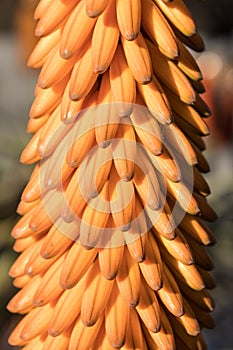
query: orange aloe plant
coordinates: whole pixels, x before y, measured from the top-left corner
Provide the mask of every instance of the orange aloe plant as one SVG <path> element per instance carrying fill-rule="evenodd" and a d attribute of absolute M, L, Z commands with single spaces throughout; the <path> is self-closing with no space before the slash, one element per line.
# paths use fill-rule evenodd
<path fill-rule="evenodd" d="M 9 343 L 25 350 L 64 350 L 137 349 L 160 350 L 207 349 L 201 332 L 202 327 L 212 328 L 215 322 L 209 312 L 215 307 L 208 290 L 215 286 L 210 271 L 214 266 L 204 246 L 214 244 L 215 240 L 204 221 L 215 221 L 216 215 L 205 198 L 211 193 L 202 173 L 210 171 L 202 151 L 206 148 L 202 137 L 210 133 L 204 119 L 211 113 L 200 95 L 204 90 L 201 73 L 189 49 L 202 52 L 204 45 L 188 9 L 182 0 L 40 0 L 33 16 L 38 20 L 35 33 L 40 39 L 29 59 L 29 66 L 41 69 L 36 87 L 27 130 L 34 134 L 22 154 L 21 161 L 26 164 L 37 163 L 24 191 L 17 211 L 22 217 L 11 232 L 15 239 L 14 250 L 20 254 L 10 270 L 15 286 L 21 289 L 7 305 L 9 311 L 25 315 L 10 335 Z"/>

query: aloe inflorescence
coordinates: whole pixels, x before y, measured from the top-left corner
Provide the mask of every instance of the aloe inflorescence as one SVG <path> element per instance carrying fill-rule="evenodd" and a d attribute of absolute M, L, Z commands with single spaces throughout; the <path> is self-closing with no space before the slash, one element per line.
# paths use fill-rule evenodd
<path fill-rule="evenodd" d="M 216 214 L 205 199 L 211 192 L 202 174 L 209 171 L 208 163 L 202 153 L 205 148 L 203 137 L 210 134 L 205 119 L 211 114 L 200 94 L 204 91 L 201 72 L 189 48 L 199 52 L 205 48 L 188 9 L 182 0 L 40 0 L 34 15 L 38 21 L 35 32 L 40 39 L 29 59 L 29 65 L 34 68 L 41 68 L 35 90 L 35 98 L 30 111 L 28 131 L 34 134 L 22 154 L 21 161 L 26 164 L 37 163 L 22 196 L 17 211 L 22 217 L 11 232 L 15 239 L 14 250 L 20 254 L 10 271 L 14 284 L 20 290 L 7 305 L 11 312 L 25 314 L 9 338 L 10 344 L 33 350 L 156 349 L 207 349 L 201 331 L 203 327 L 212 328 L 215 322 L 209 312 L 215 307 L 208 290 L 215 286 L 210 271 L 214 266 L 204 246 L 215 244 L 215 239 L 204 222 L 216 220 Z"/>

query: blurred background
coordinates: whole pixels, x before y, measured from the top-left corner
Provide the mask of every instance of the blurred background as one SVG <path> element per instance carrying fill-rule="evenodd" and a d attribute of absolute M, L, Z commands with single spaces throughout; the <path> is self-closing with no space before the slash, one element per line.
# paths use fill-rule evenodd
<path fill-rule="evenodd" d="M 211 171 L 206 177 L 212 189 L 213 194 L 208 199 L 218 213 L 219 218 L 218 222 L 210 225 L 219 243 L 209 251 L 213 257 L 216 266 L 214 273 L 217 283 L 217 288 L 212 293 L 216 301 L 216 309 L 214 313 L 216 320 L 216 330 L 204 332 L 209 346 L 209 350 L 233 350 L 233 220 L 233 90 L 233 0 L 185 0 L 196 20 L 198 30 L 204 38 L 206 45 L 205 53 L 195 55 L 204 74 L 204 82 L 208 92 L 203 95 L 211 108 L 212 116 L 208 121 L 212 135 L 206 140 L 208 148 L 205 154 L 210 163 Z M 32 14 L 38 0 L 0 0 L 0 154 L 0 298 L 0 350 L 7 350 L 12 348 L 6 343 L 10 332 L 18 320 L 18 316 L 12 316 L 5 310 L 5 306 L 12 295 L 16 292 L 8 275 L 8 271 L 16 256 L 12 249 L 13 241 L 10 234 L 12 228 L 17 219 L 15 212 L 22 190 L 32 169 L 28 166 L 19 165 L 20 154 L 29 137 L 26 132 L 26 127 L 30 105 L 33 99 L 33 91 L 38 73 L 26 67 L 27 58 L 36 42 L 33 32 L 35 24 L 32 18 Z"/>

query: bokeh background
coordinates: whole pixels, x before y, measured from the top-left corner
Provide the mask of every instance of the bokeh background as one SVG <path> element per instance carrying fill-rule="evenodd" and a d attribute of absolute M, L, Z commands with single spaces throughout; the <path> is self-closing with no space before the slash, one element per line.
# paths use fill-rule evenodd
<path fill-rule="evenodd" d="M 204 73 L 205 83 L 208 91 L 204 96 L 212 110 L 212 116 L 208 121 L 212 135 L 206 140 L 208 148 L 205 154 L 209 161 L 212 172 L 206 176 L 213 192 L 209 199 L 219 216 L 218 222 L 210 225 L 217 239 L 218 244 L 210 250 L 216 265 L 214 272 L 218 287 L 212 293 L 216 301 L 216 309 L 214 313 L 216 320 L 216 328 L 212 331 L 204 331 L 210 350 L 233 350 L 233 137 L 233 0 L 185 0 L 196 19 L 198 29 L 204 38 L 206 45 L 206 53 L 196 55 L 198 62 Z M 10 234 L 12 228 L 17 219 L 15 212 L 22 190 L 26 183 L 31 170 L 30 166 L 22 166 L 19 162 L 20 153 L 30 136 L 26 134 L 26 127 L 30 105 L 33 99 L 33 91 L 38 73 L 26 67 L 27 58 L 36 40 L 33 35 L 33 31 L 35 24 L 32 18 L 32 12 L 38 0 L 0 0 L 0 7 L 0 350 L 6 350 L 11 349 L 7 342 L 10 331 L 18 321 L 18 316 L 12 316 L 6 311 L 5 306 L 12 295 L 16 292 L 8 275 L 10 266 L 17 256 L 12 250 L 13 241 Z"/>

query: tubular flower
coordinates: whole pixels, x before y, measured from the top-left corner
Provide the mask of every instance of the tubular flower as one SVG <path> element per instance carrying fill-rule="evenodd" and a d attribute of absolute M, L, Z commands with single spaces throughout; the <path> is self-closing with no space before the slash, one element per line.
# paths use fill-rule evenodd
<path fill-rule="evenodd" d="M 215 240 L 204 221 L 215 221 L 216 215 L 205 198 L 211 192 L 202 174 L 210 170 L 202 152 L 206 148 L 202 137 L 210 133 L 204 119 L 211 113 L 199 94 L 204 91 L 201 72 L 187 47 L 200 52 L 204 46 L 190 13 L 182 0 L 40 0 L 34 14 L 37 20 L 36 35 L 41 37 L 29 59 L 29 66 L 40 69 L 27 130 L 34 134 L 21 156 L 21 161 L 26 164 L 37 163 L 22 196 L 18 211 L 22 217 L 11 232 L 15 239 L 14 250 L 20 254 L 10 270 L 14 283 L 20 290 L 8 304 L 9 311 L 25 315 L 10 336 L 9 342 L 26 350 L 63 350 L 120 349 L 207 349 L 201 331 L 203 327 L 211 328 L 215 325 L 211 315 L 214 305 L 208 290 L 214 287 L 214 281 L 209 271 L 214 267 L 204 246 L 214 244 Z"/>

